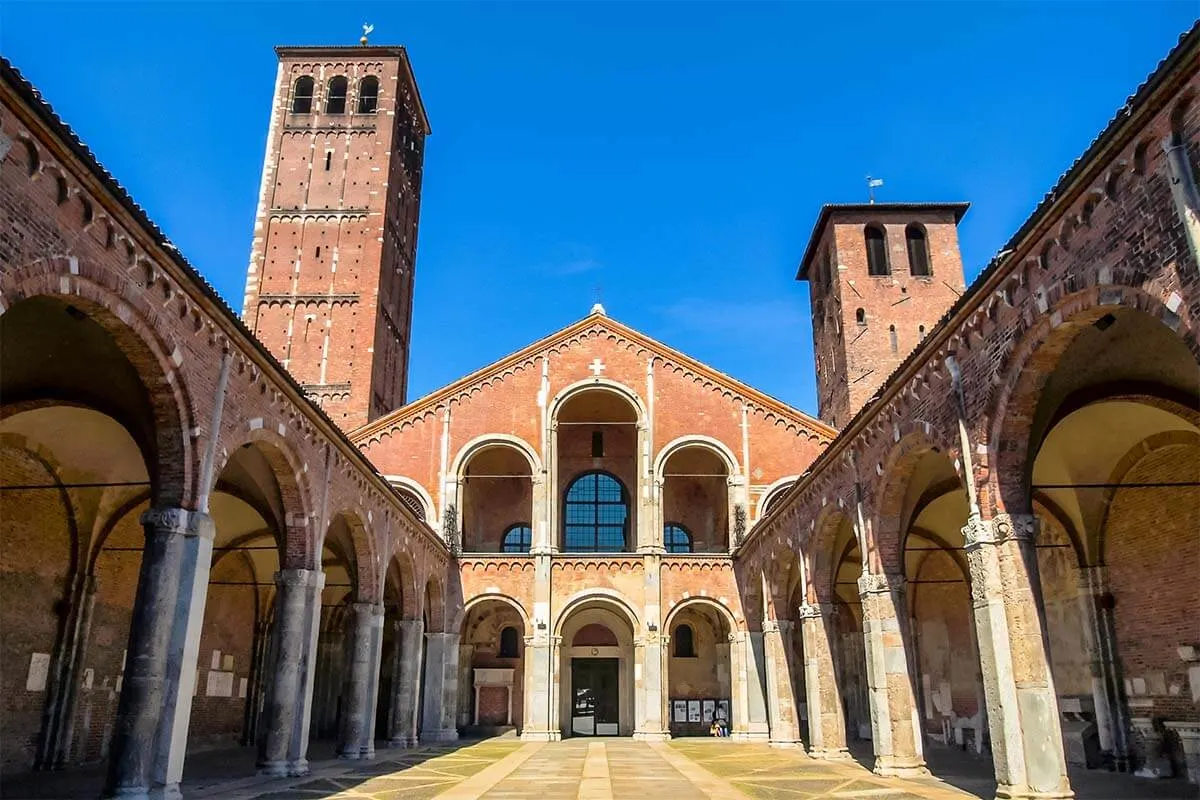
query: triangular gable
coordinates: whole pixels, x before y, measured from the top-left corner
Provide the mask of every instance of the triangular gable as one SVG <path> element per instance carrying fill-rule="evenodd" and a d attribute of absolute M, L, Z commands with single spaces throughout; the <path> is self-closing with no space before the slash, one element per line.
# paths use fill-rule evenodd
<path fill-rule="evenodd" d="M 836 436 L 837 431 L 805 413 L 603 314 L 596 311 L 577 322 L 550 334 L 513 353 L 472 372 L 455 381 L 349 432 L 352 441 L 359 442 L 404 420 L 425 414 L 446 403 L 466 399 L 475 387 L 500 377 L 540 354 L 549 352 L 571 340 L 588 337 L 593 334 L 610 334 L 623 337 L 653 353 L 668 366 L 680 368 L 728 391 L 744 402 L 753 410 L 780 417 L 805 429 L 812 435 L 827 442 Z"/>

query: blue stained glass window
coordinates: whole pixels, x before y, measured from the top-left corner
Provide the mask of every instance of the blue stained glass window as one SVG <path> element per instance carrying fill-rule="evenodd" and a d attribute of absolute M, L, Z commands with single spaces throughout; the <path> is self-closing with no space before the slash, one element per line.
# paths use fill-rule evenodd
<path fill-rule="evenodd" d="M 503 536 L 502 551 L 506 553 L 520 553 L 529 552 L 531 548 L 532 531 L 530 526 L 524 523 L 515 525 L 507 529 Z"/>
<path fill-rule="evenodd" d="M 682 526 L 674 523 L 668 523 L 664 528 L 664 547 L 667 553 L 688 553 L 693 551 L 691 534 Z"/>
<path fill-rule="evenodd" d="M 589 472 L 580 476 L 568 487 L 565 504 L 565 550 L 571 552 L 625 552 L 627 547 L 627 531 L 629 519 L 629 507 L 627 493 L 619 480 L 610 474 L 601 472 Z"/>

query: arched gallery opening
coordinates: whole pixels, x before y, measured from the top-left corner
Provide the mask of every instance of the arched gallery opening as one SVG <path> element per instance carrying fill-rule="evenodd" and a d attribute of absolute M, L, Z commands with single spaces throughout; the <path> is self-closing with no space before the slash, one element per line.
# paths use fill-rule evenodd
<path fill-rule="evenodd" d="M 676 448 L 664 461 L 662 468 L 662 501 L 663 545 L 667 552 L 723 553 L 729 550 L 729 534 L 732 502 L 729 467 L 724 457 L 709 445 L 697 443 Z"/>
<path fill-rule="evenodd" d="M 321 558 L 321 567 L 326 578 L 321 597 L 320 623 L 318 636 L 310 728 L 311 737 L 324 742 L 320 752 L 324 754 L 342 738 L 348 701 L 348 684 L 352 676 L 353 641 L 355 621 L 355 603 L 358 596 L 358 569 L 355 556 L 353 521 L 345 515 L 338 515 L 332 522 L 325 537 Z"/>
<path fill-rule="evenodd" d="M 1011 426 L 1002 436 L 1024 454 L 1020 482 L 1001 488 L 1006 508 L 1034 510 L 1039 519 L 1038 560 L 1053 678 L 1064 723 L 1063 736 L 1068 763 L 1075 767 L 1107 767 L 1181 778 L 1185 771 L 1182 737 L 1192 735 L 1200 719 L 1194 699 L 1200 671 L 1194 611 L 1200 607 L 1200 552 L 1195 532 L 1200 529 L 1200 372 L 1196 356 L 1177 332 L 1149 313 L 1120 306 L 1101 306 L 1070 317 L 1034 351 L 1009 400 L 1009 409 L 1028 410 L 1027 430 Z"/>
<path fill-rule="evenodd" d="M 631 736 L 635 728 L 634 707 L 635 669 L 634 633 L 636 621 L 625 606 L 607 598 L 588 598 L 567 609 L 558 629 L 562 642 L 558 667 L 560 728 L 562 736 Z"/>
<path fill-rule="evenodd" d="M 962 529 L 970 513 L 966 491 L 949 456 L 932 448 L 909 457 L 909 464 L 885 490 L 899 505 L 898 528 L 909 623 L 906 644 L 911 664 L 916 709 L 929 768 L 936 774 L 941 764 L 936 748 L 950 748 L 979 755 L 991 752 L 978 648 L 974 627 L 973 606 Z"/>
<path fill-rule="evenodd" d="M 741 721 L 742 708 L 735 710 L 732 683 L 732 630 L 729 612 L 710 600 L 695 598 L 683 602 L 672 610 L 665 623 L 668 636 L 665 645 L 667 652 L 667 709 L 668 729 L 673 737 L 692 736 L 708 736 L 713 718 L 724 719 L 729 729 Z"/>
<path fill-rule="evenodd" d="M 587 388 L 570 395 L 558 407 L 555 419 L 556 484 L 561 494 L 561 530 L 560 550 L 566 552 L 634 552 L 637 547 L 638 452 L 641 438 L 638 425 L 639 411 L 629 399 L 609 388 Z"/>
<path fill-rule="evenodd" d="M 524 613 L 514 600 L 487 598 L 469 605 L 462 624 L 459 662 L 460 668 L 457 723 L 460 729 L 479 735 L 494 735 L 509 729 L 521 730 L 523 723 L 524 684 L 524 638 L 528 633 Z"/>
<path fill-rule="evenodd" d="M 103 307 L 77 296 L 66 300 L 41 296 L 17 301 L 0 316 L 0 398 L 0 482 L 0 691 L 6 699 L 0 722 L 0 793 L 15 794 L 14 784 L 35 769 L 68 769 L 105 759 L 110 754 L 145 537 L 139 517 L 151 504 L 178 505 L 183 492 L 184 437 L 173 395 L 147 342 Z M 175 463 L 174 471 L 163 471 L 164 463 Z"/>
<path fill-rule="evenodd" d="M 464 552 L 502 552 L 515 553 L 528 552 L 531 548 L 533 511 L 533 466 L 526 454 L 513 444 L 495 443 L 475 449 L 461 464 L 459 478 L 462 542 Z"/>
<path fill-rule="evenodd" d="M 832 601 L 832 613 L 830 647 L 832 651 L 843 710 L 847 742 L 870 741 L 872 733 L 864 644 L 862 604 L 859 594 L 858 582 L 863 570 L 862 555 L 850 520 L 842 514 L 833 514 L 825 523 L 830 529 L 826 534 L 833 554 L 829 595 Z"/>
<path fill-rule="evenodd" d="M 398 702 L 400 692 L 416 692 L 415 675 L 405 675 L 405 662 L 411 655 L 407 649 L 422 648 L 424 631 L 405 631 L 404 626 L 418 624 L 415 599 L 411 595 L 414 591 L 411 564 L 397 556 L 392 558 L 385 576 L 383 602 L 383 630 L 381 639 L 379 683 L 376 701 L 375 739 L 393 741 L 398 746 L 411 745 L 414 734 L 411 719 L 405 721 L 400 717 L 405 711 Z"/>

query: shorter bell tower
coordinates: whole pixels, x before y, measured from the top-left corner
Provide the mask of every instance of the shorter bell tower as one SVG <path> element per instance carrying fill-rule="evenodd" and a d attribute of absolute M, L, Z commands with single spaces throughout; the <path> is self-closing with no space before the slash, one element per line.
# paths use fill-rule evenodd
<path fill-rule="evenodd" d="M 820 420 L 836 428 L 843 427 L 868 401 L 966 289 L 956 227 L 969 207 L 969 203 L 866 203 L 823 205 L 798 270 L 797 280 L 808 280 L 810 287 Z"/>

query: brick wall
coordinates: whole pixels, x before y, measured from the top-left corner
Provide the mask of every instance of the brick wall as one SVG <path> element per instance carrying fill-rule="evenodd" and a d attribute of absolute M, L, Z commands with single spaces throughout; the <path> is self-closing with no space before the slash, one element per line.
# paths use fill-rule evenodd
<path fill-rule="evenodd" d="M 1200 707 L 1192 696 L 1200 687 L 1200 675 L 1193 675 L 1189 684 L 1188 664 L 1180 660 L 1176 647 L 1197 642 L 1196 609 L 1200 608 L 1200 545 L 1195 534 L 1200 528 L 1200 486 L 1163 488 L 1134 488 L 1118 490 L 1111 504 L 1104 537 L 1105 553 L 1114 599 L 1117 646 L 1133 715 L 1177 720 L 1200 721 Z M 1124 483 L 1200 482 L 1200 448 L 1181 446 L 1156 449 L 1125 474 Z"/>

